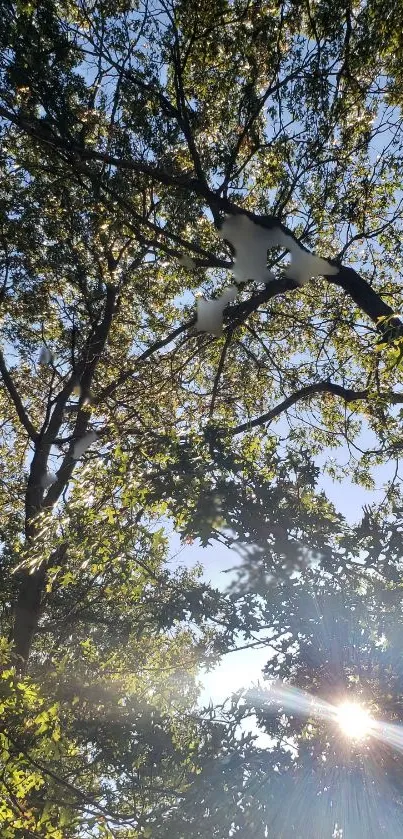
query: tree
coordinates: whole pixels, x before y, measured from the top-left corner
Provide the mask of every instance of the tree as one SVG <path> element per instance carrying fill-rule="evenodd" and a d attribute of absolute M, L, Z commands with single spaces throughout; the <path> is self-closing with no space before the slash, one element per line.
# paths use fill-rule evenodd
<path fill-rule="evenodd" d="M 222 746 L 215 719 L 194 720 L 192 676 L 198 665 L 232 646 L 237 631 L 250 635 L 278 619 L 278 645 L 283 645 L 289 617 L 290 602 L 303 603 L 303 585 L 311 586 L 311 550 L 321 553 L 320 585 L 332 585 L 340 566 L 353 593 L 358 586 L 355 558 L 367 525 L 370 544 L 358 572 L 369 575 L 385 561 L 376 510 L 364 517 L 361 530 L 348 528 L 321 492 L 316 457 L 325 472 L 371 486 L 373 466 L 395 459 L 397 472 L 385 489 L 386 507 L 395 528 L 399 495 L 396 481 L 400 446 L 401 363 L 401 244 L 400 23 L 395 9 L 379 5 L 242 2 L 205 3 L 202 10 L 185 3 L 49 3 L 7 4 L 2 35 L 0 110 L 4 167 L 0 187 L 2 215 L 2 446 L 5 468 L 2 480 L 3 612 L 5 694 L 7 705 L 3 761 L 11 770 L 5 820 L 8 835 L 82 835 L 94 817 L 101 835 L 135 836 L 173 824 L 169 816 Z M 268 265 L 275 279 L 249 277 L 239 285 L 237 299 L 225 308 L 223 338 L 196 331 L 195 293 L 216 297 L 226 285 L 237 253 L 216 234 L 225 216 L 240 215 L 327 259 L 330 272 L 301 286 L 286 268 L 286 247 L 268 248 Z M 201 585 L 191 573 L 171 577 L 163 566 L 165 545 L 157 521 L 170 515 L 183 535 L 251 540 L 259 553 L 245 563 L 241 589 L 227 598 Z M 40 791 L 44 776 L 58 784 L 53 810 L 46 810 Z M 292 644 L 276 673 L 291 678 L 298 669 Z M 176 659 L 183 658 L 178 714 L 172 712 Z M 401 577 L 395 548 L 385 577 L 393 590 Z M 336 465 L 331 454 L 342 441 L 348 446 L 348 466 Z M 91 729 L 93 702 L 111 722 Z M 136 696 L 136 725 L 124 718 L 130 695 Z M 103 698 L 88 698 L 89 684 L 100 679 Z M 113 700 L 104 685 L 105 677 L 120 684 Z M 143 676 L 150 659 L 157 685 Z M 55 720 L 66 730 L 62 749 Z M 269 586 L 270 596 L 261 606 L 262 586 Z M 28 741 L 21 725 L 29 710 Z M 288 585 L 297 566 L 301 583 Z M 86 687 L 75 694 L 74 679 Z"/>

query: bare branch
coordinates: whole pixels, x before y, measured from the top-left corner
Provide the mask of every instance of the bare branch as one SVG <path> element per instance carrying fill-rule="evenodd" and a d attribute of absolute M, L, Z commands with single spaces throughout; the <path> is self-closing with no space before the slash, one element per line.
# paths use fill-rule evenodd
<path fill-rule="evenodd" d="M 355 391 L 327 381 L 312 384 L 302 388 L 284 400 L 268 412 L 252 420 L 237 426 L 228 433 L 234 436 L 270 422 L 283 413 L 299 401 L 306 399 L 313 395 L 320 393 L 327 393 L 339 396 L 347 403 L 354 401 L 365 399 L 369 393 L 368 389 L 360 391 Z"/>
<path fill-rule="evenodd" d="M 342 398 L 347 404 L 356 401 L 366 400 L 371 394 L 370 388 L 360 390 L 355 390 L 347 388 L 329 381 L 322 381 L 304 387 L 297 391 L 266 413 L 256 418 L 238 426 L 228 432 L 232 436 L 251 430 L 251 429 L 268 423 L 283 413 L 299 401 L 306 399 L 313 395 L 321 393 L 327 393 Z M 379 392 L 379 399 L 383 399 L 391 404 L 403 404 L 403 393 L 392 392 Z"/>

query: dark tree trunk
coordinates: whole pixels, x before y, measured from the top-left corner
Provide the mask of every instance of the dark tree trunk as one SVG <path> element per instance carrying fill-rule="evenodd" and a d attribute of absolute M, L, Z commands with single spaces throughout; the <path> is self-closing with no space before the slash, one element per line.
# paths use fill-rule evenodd
<path fill-rule="evenodd" d="M 42 565 L 40 569 L 31 574 L 23 572 L 19 591 L 14 611 L 14 624 L 12 637 L 18 669 L 22 672 L 26 666 L 31 648 L 33 639 L 37 629 L 41 613 L 42 596 L 45 585 L 46 575 L 46 567 Z"/>

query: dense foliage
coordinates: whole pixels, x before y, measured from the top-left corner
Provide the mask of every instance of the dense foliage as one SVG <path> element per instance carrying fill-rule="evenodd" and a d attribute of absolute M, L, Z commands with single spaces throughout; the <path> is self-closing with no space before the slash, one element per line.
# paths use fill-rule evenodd
<path fill-rule="evenodd" d="M 240 0 L 118 2 L 77 0 L 5 2 L 0 34 L 0 260 L 1 264 L 0 525 L 1 548 L 0 823 L 3 838 L 148 837 L 396 837 L 402 834 L 401 753 L 389 744 L 347 745 L 332 725 L 275 704 L 271 691 L 273 677 L 334 703 L 350 693 L 365 700 L 374 715 L 395 724 L 401 717 L 401 547 L 402 501 L 399 474 L 402 407 L 402 205 L 403 141 L 401 117 L 403 35 L 397 3 Z M 236 300 L 225 309 L 222 338 L 196 330 L 196 296 L 215 297 L 229 284 L 235 251 L 218 235 L 224 216 L 242 212 L 268 229 L 278 226 L 306 249 L 329 259 L 335 271 L 301 286 L 285 269 L 289 256 L 278 247 L 267 251 L 274 280 L 240 282 Z M 197 674 L 239 644 L 268 645 L 267 684 L 216 708 L 199 708 Z M 185 541 L 219 539 L 242 548 L 245 560 L 227 593 L 204 584 L 199 569 L 175 568 L 169 562 L 168 526 L 172 523 Z M 326 495 L 326 481 L 347 479 L 370 490 L 386 463 L 389 479 L 353 525 L 342 518 Z M 251 714 L 271 740 L 253 741 L 239 726 Z"/>

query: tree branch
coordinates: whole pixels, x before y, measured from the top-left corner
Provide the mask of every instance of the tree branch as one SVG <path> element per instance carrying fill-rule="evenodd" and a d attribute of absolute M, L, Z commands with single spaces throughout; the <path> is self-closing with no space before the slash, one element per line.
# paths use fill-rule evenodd
<path fill-rule="evenodd" d="M 292 280 L 282 278 L 268 283 L 262 291 L 252 295 L 250 299 L 236 305 L 232 304 L 226 307 L 223 313 L 224 321 L 228 323 L 228 329 L 232 330 L 241 323 L 250 314 L 258 308 L 261 304 L 286 291 L 299 286 Z M 138 365 L 149 358 L 161 349 L 171 343 L 180 335 L 195 326 L 197 318 L 194 316 L 163 337 L 152 344 L 134 361 L 134 364 L 113 382 L 103 388 L 94 401 L 94 404 L 100 404 L 135 373 Z"/>
<path fill-rule="evenodd" d="M 355 391 L 327 381 L 321 381 L 304 387 L 297 391 L 266 413 L 252 420 L 237 426 L 228 432 L 234 436 L 270 422 L 287 410 L 299 401 L 319 393 L 327 393 L 339 396 L 347 403 L 354 401 L 365 399 L 369 393 L 368 389 L 359 391 Z M 403 401 L 403 393 L 400 401 Z"/>
<path fill-rule="evenodd" d="M 38 439 L 38 433 L 35 429 L 26 412 L 19 394 L 15 386 L 12 378 L 6 366 L 3 354 L 0 351 L 0 372 L 6 388 L 15 408 L 16 412 L 21 423 L 27 432 L 31 440 L 34 442 Z"/>
<path fill-rule="evenodd" d="M 209 418 L 211 419 L 213 414 L 216 400 L 218 392 L 219 384 L 221 376 L 224 366 L 226 356 L 229 345 L 231 341 L 233 332 L 232 329 L 228 329 L 226 337 L 219 361 L 213 386 L 213 390 L 209 412 Z"/>
<path fill-rule="evenodd" d="M 119 387 L 127 381 L 135 373 L 138 364 L 145 361 L 160 349 L 171 343 L 180 335 L 196 324 L 196 316 L 193 317 L 172 331 L 164 338 L 158 340 L 148 347 L 135 361 L 135 365 L 130 368 L 123 373 L 113 382 L 102 389 L 94 401 L 94 404 L 99 405 L 115 391 Z"/>
<path fill-rule="evenodd" d="M 337 285 L 344 289 L 354 301 L 359 309 L 365 313 L 372 321 L 376 326 L 378 331 L 388 339 L 401 337 L 403 333 L 403 324 L 401 320 L 395 316 L 394 310 L 387 304 L 383 300 L 366 281 L 353 268 L 341 266 L 338 275 L 326 277 L 327 281 L 332 284 Z M 380 322 L 380 318 L 386 319 Z"/>
<path fill-rule="evenodd" d="M 192 251 L 204 259 L 197 261 L 196 266 L 205 267 L 231 268 L 231 263 L 218 258 L 213 254 L 191 241 L 185 239 L 179 235 L 169 230 L 165 227 L 161 227 L 140 215 L 128 201 L 108 185 L 103 184 L 102 189 L 113 198 L 116 204 L 130 214 L 140 226 L 144 226 L 154 233 L 158 236 L 170 239 L 182 248 L 179 252 L 169 248 L 163 243 L 156 241 L 154 246 L 177 258 L 182 253 L 183 249 Z M 126 225 L 138 235 L 139 231 L 128 220 Z M 112 209 L 110 203 L 108 208 Z"/>
<path fill-rule="evenodd" d="M 62 152 L 72 166 L 93 179 L 93 174 L 81 161 L 109 163 L 113 167 L 132 171 L 147 175 L 156 181 L 165 185 L 188 190 L 205 199 L 208 205 L 226 213 L 234 214 L 245 213 L 256 223 L 269 229 L 276 227 L 297 242 L 299 246 L 306 250 L 290 230 L 274 216 L 260 216 L 244 210 L 227 199 L 210 190 L 206 183 L 185 173 L 173 175 L 157 165 L 149 164 L 143 161 L 134 161 L 126 158 L 120 159 L 95 150 L 84 148 L 51 132 L 49 128 L 44 126 L 39 119 L 27 119 L 0 106 L 0 115 L 35 139 L 58 152 Z M 375 323 L 379 332 L 389 339 L 399 337 L 403 334 L 403 322 L 394 316 L 394 312 L 359 274 L 353 269 L 330 260 L 331 264 L 337 265 L 338 275 L 324 276 L 328 281 L 343 288 L 351 297 L 359 308 Z M 290 281 L 283 290 L 298 288 L 296 283 Z M 388 319 L 380 322 L 379 318 Z"/>
<path fill-rule="evenodd" d="M 48 424 L 37 437 L 25 498 L 25 532 L 27 543 L 33 544 L 37 531 L 36 517 L 41 510 L 49 508 L 55 504 L 66 486 L 74 470 L 75 462 L 72 458 L 72 448 L 76 439 L 84 435 L 88 427 L 90 413 L 82 409 L 85 398 L 89 391 L 95 370 L 106 343 L 116 306 L 117 288 L 109 283 L 107 287 L 104 312 L 101 320 L 89 336 L 81 358 L 58 397 Z M 46 571 L 49 561 L 46 555 L 37 569 L 32 573 L 24 569 L 16 603 L 12 636 L 18 667 L 22 672 L 28 659 L 34 636 L 37 628 L 42 607 L 42 597 L 46 579 Z M 45 499 L 41 481 L 42 474 L 46 470 L 49 454 L 61 426 L 67 400 L 78 378 L 80 382 L 82 391 L 74 431 L 74 439 L 57 474 L 57 481 L 50 487 Z"/>
<path fill-rule="evenodd" d="M 371 393 L 369 388 L 357 391 L 350 389 L 344 387 L 328 381 L 323 381 L 306 386 L 297 391 L 278 405 L 266 413 L 252 420 L 237 426 L 228 432 L 232 436 L 245 432 L 269 422 L 287 410 L 299 401 L 307 398 L 318 393 L 328 393 L 342 398 L 347 404 L 351 402 L 363 400 L 369 397 Z M 379 398 L 385 400 L 394 405 L 403 404 L 403 393 L 392 392 L 379 392 Z"/>

